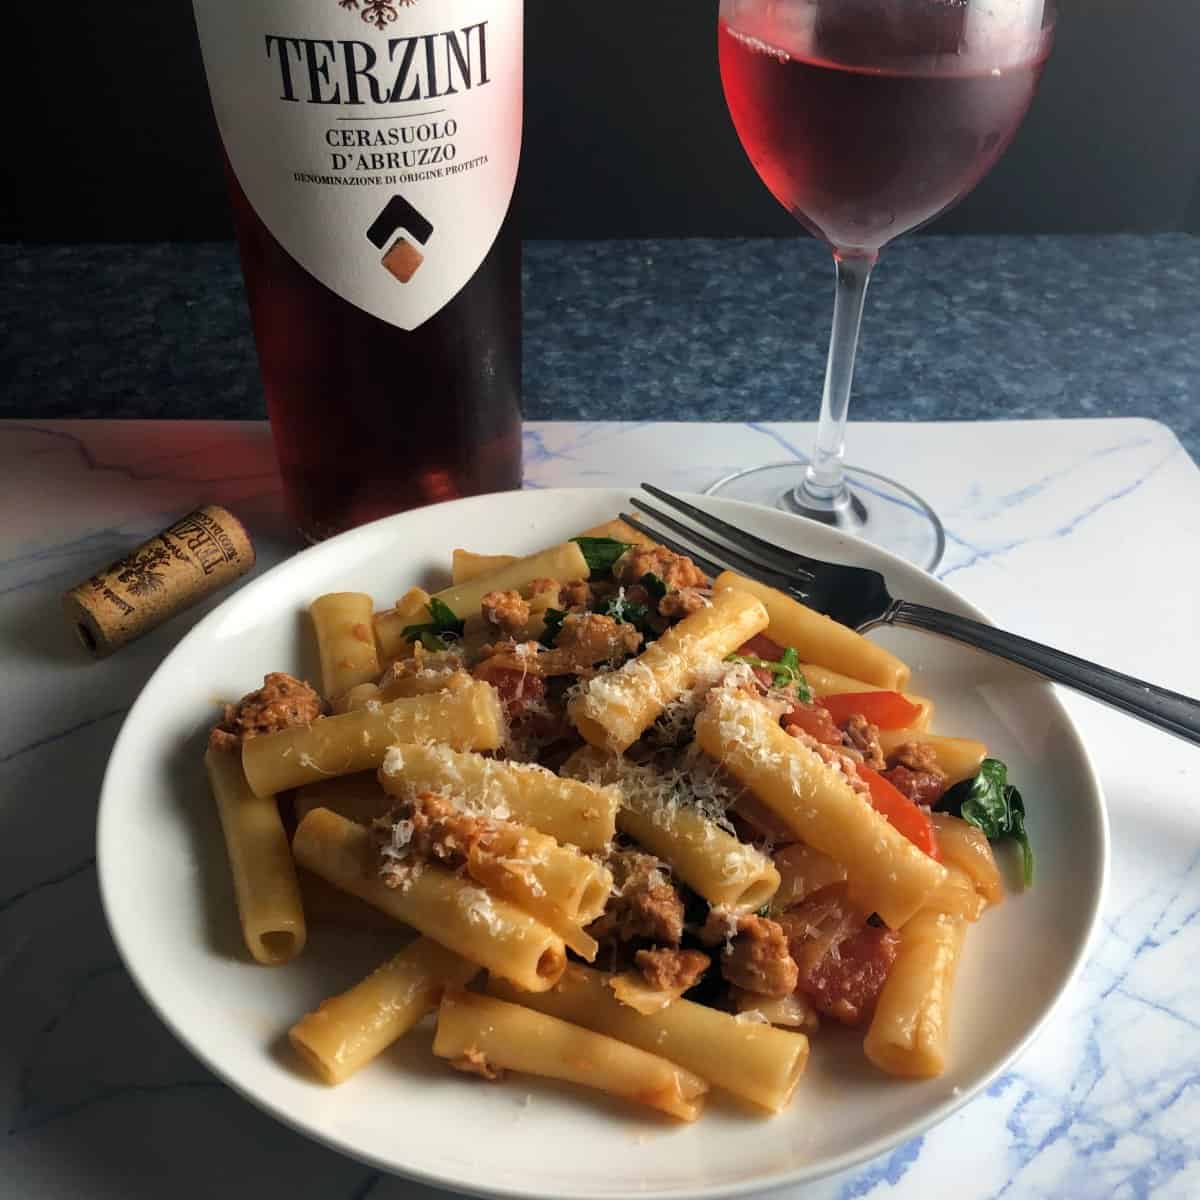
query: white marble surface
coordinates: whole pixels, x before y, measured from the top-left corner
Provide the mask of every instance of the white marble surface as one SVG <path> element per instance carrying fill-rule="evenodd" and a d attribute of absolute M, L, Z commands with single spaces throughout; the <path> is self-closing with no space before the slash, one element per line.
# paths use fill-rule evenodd
<path fill-rule="evenodd" d="M 266 429 L 254 423 L 0 423 L 0 1195 L 38 1198 L 283 1197 L 389 1200 L 440 1195 L 368 1169 L 293 1135 L 218 1083 L 175 1042 L 138 995 L 116 957 L 99 908 L 94 865 L 94 819 L 100 774 L 124 712 L 158 662 L 210 602 L 101 664 L 87 662 L 58 611 L 59 593 L 199 502 L 224 502 L 247 521 L 264 570 L 298 548 L 282 515 Z M 1100 940 L 1060 1013 L 1013 1070 L 945 1124 L 871 1164 L 790 1194 L 804 1200 L 1153 1197 L 1200 1197 L 1200 821 L 1200 751 L 1082 699 L 1065 697 L 1094 755 L 1109 800 L 1113 835 L 1112 878 Z M 1148 421 L 856 426 L 851 441 L 857 463 L 899 474 L 930 500 L 946 521 L 950 548 L 938 573 L 1007 627 L 1178 690 L 1195 693 L 1200 675 L 1200 473 L 1167 429 Z M 789 457 L 812 437 L 808 426 L 534 424 L 526 432 L 528 486 L 657 483 L 694 490 L 736 466 Z"/>

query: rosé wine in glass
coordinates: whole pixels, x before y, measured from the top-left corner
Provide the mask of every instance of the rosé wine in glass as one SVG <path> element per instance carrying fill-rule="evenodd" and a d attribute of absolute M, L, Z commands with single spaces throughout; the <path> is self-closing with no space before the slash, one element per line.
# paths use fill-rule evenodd
<path fill-rule="evenodd" d="M 856 472 L 865 500 L 847 489 L 842 462 L 846 415 L 861 313 L 869 276 L 881 246 L 938 216 L 972 190 L 1008 147 L 1028 109 L 1053 42 L 1053 0 L 722 0 L 718 31 L 720 69 L 728 108 L 746 153 L 768 189 L 811 233 L 831 246 L 838 268 L 837 304 L 816 453 L 802 477 L 794 464 L 743 471 L 709 489 L 742 498 L 771 501 L 881 543 L 930 567 L 940 558 L 944 538 L 937 518 L 913 492 L 866 472 Z M 896 523 L 912 525 L 927 525 L 896 534 Z"/>

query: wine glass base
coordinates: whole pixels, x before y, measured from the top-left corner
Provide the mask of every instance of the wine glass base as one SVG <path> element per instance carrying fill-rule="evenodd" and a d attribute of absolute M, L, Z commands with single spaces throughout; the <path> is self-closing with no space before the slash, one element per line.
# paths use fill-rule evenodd
<path fill-rule="evenodd" d="M 932 573 L 945 551 L 945 533 L 941 522 L 930 506 L 910 489 L 874 472 L 852 467 L 844 468 L 849 492 L 838 501 L 827 503 L 808 500 L 795 491 L 804 479 L 804 465 L 793 460 L 739 471 L 720 478 L 704 492 L 773 507 L 816 521 L 886 549 Z"/>

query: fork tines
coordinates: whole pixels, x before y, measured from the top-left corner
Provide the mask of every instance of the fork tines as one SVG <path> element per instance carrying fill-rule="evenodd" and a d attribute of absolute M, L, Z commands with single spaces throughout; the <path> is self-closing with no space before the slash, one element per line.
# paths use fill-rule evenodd
<path fill-rule="evenodd" d="M 678 553 L 689 555 L 707 574 L 714 575 L 727 568 L 792 593 L 813 575 L 807 564 L 812 561 L 776 547 L 648 484 L 642 484 L 646 491 L 689 516 L 692 520 L 726 539 L 721 541 L 633 497 L 629 500 L 644 514 L 686 540 L 681 541 L 646 525 L 636 517 L 623 512 L 622 518 L 633 527 Z"/>
<path fill-rule="evenodd" d="M 746 552 L 752 551 L 762 560 L 759 565 L 812 579 L 814 569 L 824 565 L 806 556 L 787 550 L 735 526 L 644 481 L 641 486 L 647 493 L 688 517 L 703 528 L 720 535 L 728 542 Z M 686 528 L 657 515 L 649 514 L 686 533 Z M 650 513 L 650 509 L 643 505 L 644 512 Z"/>
<path fill-rule="evenodd" d="M 693 548 L 676 539 L 648 526 L 632 514 L 625 512 L 619 513 L 621 521 L 678 554 L 690 557 L 709 577 L 714 577 L 727 568 L 724 564 L 717 563 L 705 557 Z"/>

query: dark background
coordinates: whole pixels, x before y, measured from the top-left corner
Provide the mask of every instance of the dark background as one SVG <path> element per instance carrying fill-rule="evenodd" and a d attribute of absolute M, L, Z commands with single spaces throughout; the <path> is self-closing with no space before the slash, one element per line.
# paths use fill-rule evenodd
<path fill-rule="evenodd" d="M 527 0 L 527 118 L 521 189 L 525 235 L 531 239 L 792 234 L 796 227 L 764 189 L 743 156 L 726 115 L 715 64 L 715 0 Z M 43 5 L 11 2 L 6 11 L 5 72 L 22 83 L 9 132 L 9 183 L 0 202 L 0 238 L 64 242 L 222 239 L 232 235 L 189 0 L 158 0 L 150 4 L 90 3 L 51 12 Z M 1196 85 L 1200 48 L 1200 4 L 1195 0 L 1065 0 L 1058 43 L 1033 110 L 1007 157 L 963 204 L 933 227 L 936 232 L 1200 231 L 1200 106 Z"/>

